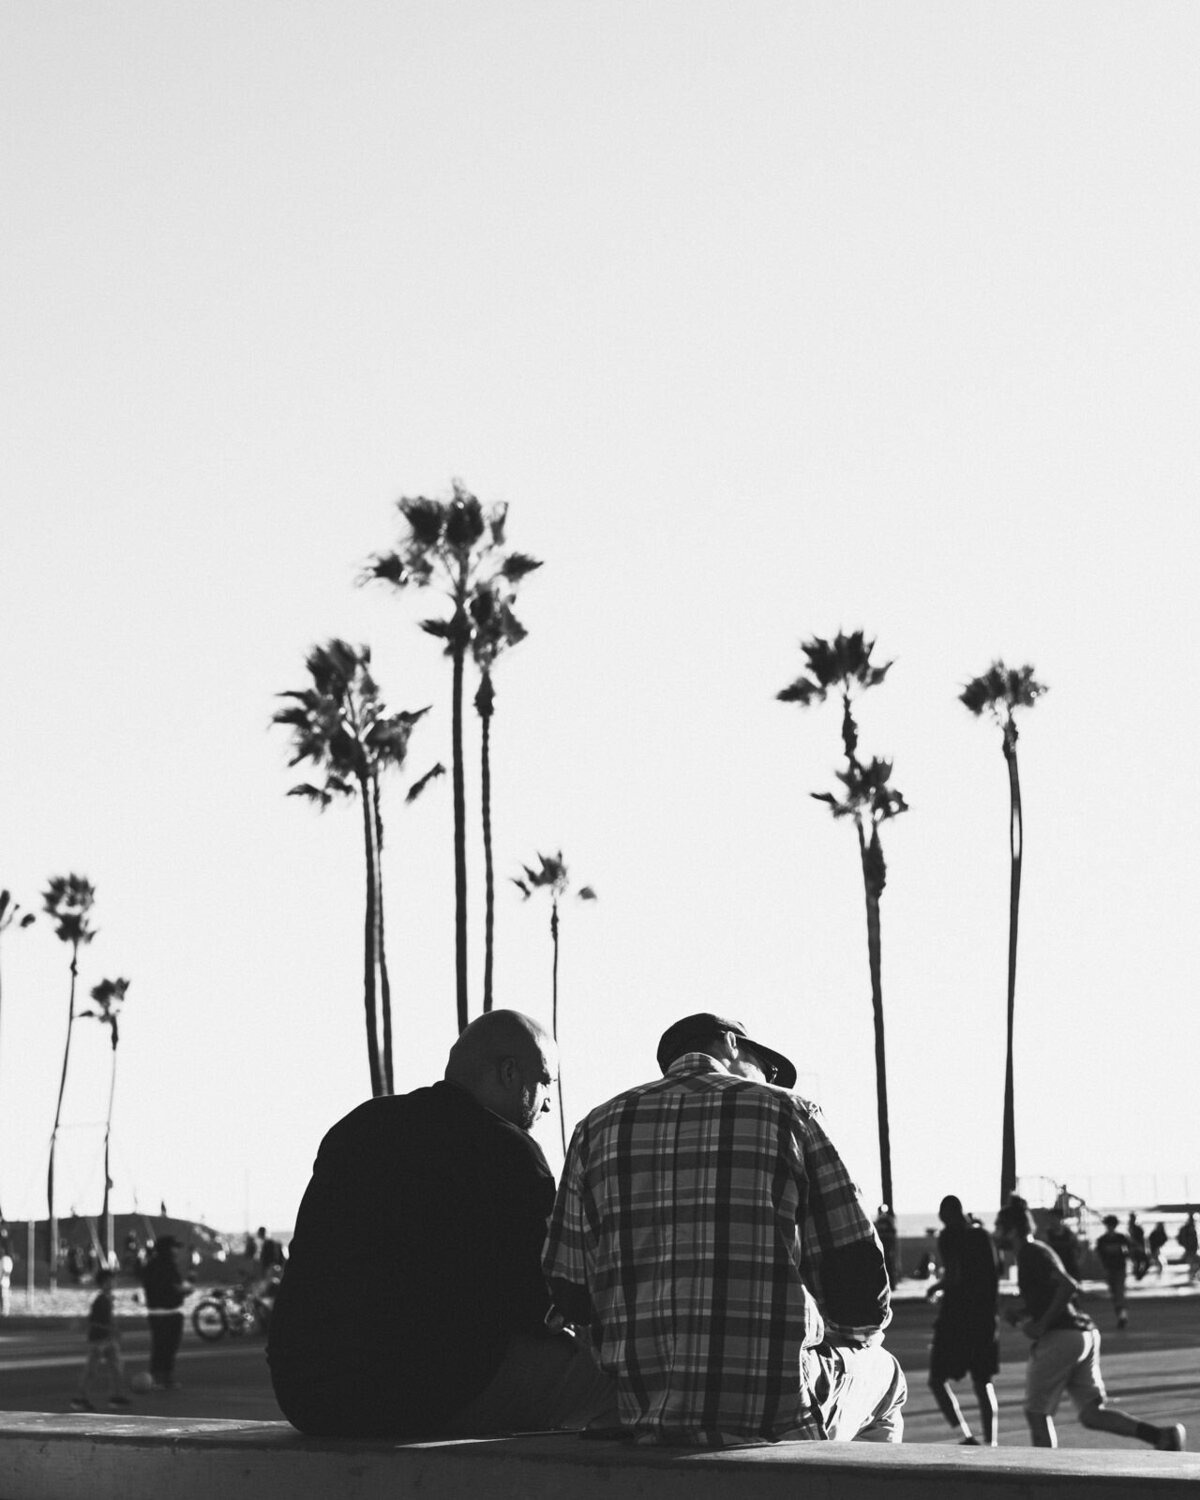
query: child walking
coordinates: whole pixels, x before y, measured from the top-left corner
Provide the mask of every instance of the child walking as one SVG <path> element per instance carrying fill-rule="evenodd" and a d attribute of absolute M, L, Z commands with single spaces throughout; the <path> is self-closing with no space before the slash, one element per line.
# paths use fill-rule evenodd
<path fill-rule="evenodd" d="M 87 1331 L 88 1353 L 78 1392 L 71 1400 L 72 1410 L 94 1412 L 97 1408 L 92 1398 L 93 1382 L 106 1367 L 111 1378 L 112 1386 L 111 1405 L 123 1408 L 132 1404 L 127 1391 L 118 1332 L 115 1327 L 112 1289 L 113 1272 L 105 1267 L 96 1272 L 95 1280 L 97 1292 L 89 1311 Z"/>

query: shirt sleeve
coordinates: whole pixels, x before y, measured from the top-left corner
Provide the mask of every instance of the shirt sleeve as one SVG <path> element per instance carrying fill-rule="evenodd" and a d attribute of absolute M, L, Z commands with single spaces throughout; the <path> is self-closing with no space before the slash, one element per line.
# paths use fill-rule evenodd
<path fill-rule="evenodd" d="M 588 1284 L 583 1198 L 583 1176 L 584 1126 L 581 1122 L 572 1137 L 550 1220 L 543 1256 L 543 1270 L 552 1287 L 556 1281 L 568 1283 L 586 1291 Z"/>
<path fill-rule="evenodd" d="M 799 1129 L 808 1181 L 807 1207 L 801 1228 L 802 1268 L 824 1317 L 828 1336 L 835 1343 L 862 1345 L 877 1342 L 891 1319 L 890 1290 L 882 1247 L 848 1172 L 814 1113 L 804 1116 Z"/>

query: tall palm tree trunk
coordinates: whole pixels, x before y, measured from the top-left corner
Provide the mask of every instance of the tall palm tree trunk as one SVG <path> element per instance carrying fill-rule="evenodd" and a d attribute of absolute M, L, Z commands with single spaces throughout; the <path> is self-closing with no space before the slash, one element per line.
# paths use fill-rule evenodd
<path fill-rule="evenodd" d="M 372 1097 L 377 1097 L 384 1093 L 378 1042 L 376 993 L 376 947 L 377 943 L 376 910 L 377 871 L 375 853 L 374 823 L 368 787 L 364 781 L 360 786 L 364 825 L 365 881 L 364 956 L 364 1002 L 368 1057 Z"/>
<path fill-rule="evenodd" d="M 49 1285 L 51 1290 L 57 1290 L 58 1242 L 58 1223 L 55 1205 L 55 1172 L 57 1136 L 59 1132 L 73 1027 L 77 970 L 78 944 L 73 944 L 70 968 L 70 983 L 68 1023 L 60 1081 L 50 1144 L 47 1184 L 49 1245 L 48 1254 Z"/>
<path fill-rule="evenodd" d="M 552 1034 L 557 1047 L 558 1035 L 558 986 L 557 982 L 559 949 L 558 944 L 558 935 L 559 929 L 557 899 L 552 902 L 551 927 L 553 956 L 552 963 Z M 558 1088 L 560 1123 L 560 1133 L 564 1158 L 566 1154 L 565 1107 L 563 1096 L 561 1059 L 559 1065 Z"/>
<path fill-rule="evenodd" d="M 110 1150 L 112 1118 L 114 1104 L 118 1038 L 115 1018 L 112 1024 L 110 1086 L 104 1138 L 104 1189 L 102 1215 L 105 1227 L 105 1251 L 110 1263 L 114 1249 L 114 1233 L 111 1209 L 111 1193 L 112 1183 L 110 1167 Z"/>
<path fill-rule="evenodd" d="M 383 828 L 379 780 L 376 775 L 371 780 L 375 838 L 376 888 L 376 957 L 379 979 L 379 997 L 382 1016 L 382 1036 L 383 1044 L 382 1073 L 384 1092 L 390 1095 L 395 1092 L 393 1058 L 393 1031 L 390 982 L 386 958 L 383 889 Z"/>
<path fill-rule="evenodd" d="M 1014 1069 L 1014 1033 L 1015 991 L 1019 910 L 1023 847 L 1023 820 L 1014 730 L 1011 736 L 1005 728 L 1004 753 L 1008 768 L 1010 788 L 1010 914 L 1008 952 L 1006 1037 L 1006 1063 L 1003 1113 L 1000 1200 L 1002 1207 L 1016 1189 L 1017 1178 L 1015 1140 Z"/>
<path fill-rule="evenodd" d="M 463 623 L 456 633 L 452 650 L 453 674 L 452 699 L 452 763 L 454 840 L 456 997 L 457 1019 L 460 1034 L 466 1028 L 469 1018 L 467 962 L 467 889 L 465 832 L 465 796 L 463 754 L 463 695 L 464 661 L 467 642 L 465 611 L 460 607 Z"/>
<path fill-rule="evenodd" d="M 485 955 L 482 1008 L 484 1013 L 490 1012 L 493 1007 L 494 951 L 494 878 L 491 812 L 490 731 L 494 702 L 494 689 L 489 671 L 485 667 L 475 698 L 475 704 L 481 720 L 481 804 L 485 873 Z"/>
<path fill-rule="evenodd" d="M 891 1163 L 884 1021 L 881 975 L 881 948 L 880 893 L 877 879 L 871 867 L 872 853 L 860 825 L 858 830 L 864 877 L 869 963 L 874 1030 L 878 1125 L 882 1200 L 890 1210 L 895 1211 Z"/>

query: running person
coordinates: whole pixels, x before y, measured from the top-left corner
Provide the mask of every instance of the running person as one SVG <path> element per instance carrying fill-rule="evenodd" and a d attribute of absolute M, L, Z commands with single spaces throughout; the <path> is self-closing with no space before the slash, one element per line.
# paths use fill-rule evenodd
<path fill-rule="evenodd" d="M 1187 1434 L 1182 1424 L 1158 1425 L 1142 1421 L 1108 1404 L 1099 1363 L 1100 1335 L 1091 1319 L 1073 1305 L 1078 1284 L 1068 1276 L 1055 1252 L 1033 1238 L 1034 1223 L 1025 1200 L 1014 1195 L 995 1221 L 998 1238 L 1017 1255 L 1019 1291 L 1025 1308 L 1005 1315 L 1032 1342 L 1026 1372 L 1025 1411 L 1034 1446 L 1053 1448 L 1058 1445 L 1053 1418 L 1064 1392 L 1069 1393 L 1077 1408 L 1082 1426 L 1135 1439 L 1160 1450 L 1181 1451 Z"/>
<path fill-rule="evenodd" d="M 979 1405 L 983 1446 L 996 1446 L 998 1440 L 997 1401 L 993 1380 L 1000 1367 L 997 1331 L 998 1263 L 992 1238 L 977 1220 L 966 1218 L 959 1197 L 947 1195 L 938 1209 L 944 1227 L 937 1240 L 943 1275 L 926 1293 L 927 1299 L 941 1297 L 931 1348 L 929 1385 L 940 1410 L 965 1445 L 979 1445 L 949 1384 L 969 1375 Z"/>

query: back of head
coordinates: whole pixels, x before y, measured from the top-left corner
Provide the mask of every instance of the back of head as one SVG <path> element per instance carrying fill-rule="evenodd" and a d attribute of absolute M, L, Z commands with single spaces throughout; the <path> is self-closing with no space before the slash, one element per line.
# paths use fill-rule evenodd
<path fill-rule="evenodd" d="M 473 1093 L 487 1082 L 488 1076 L 501 1060 L 513 1056 L 526 1063 L 545 1049 L 550 1039 L 544 1028 L 532 1018 L 513 1010 L 494 1010 L 475 1019 L 462 1032 L 450 1050 L 444 1075 L 447 1080 L 455 1083 Z"/>
<path fill-rule="evenodd" d="M 1030 1236 L 1034 1233 L 1034 1221 L 1026 1200 L 1022 1197 L 1014 1193 L 1010 1197 L 1008 1203 L 1001 1208 L 997 1217 L 997 1223 L 1006 1229 Z"/>
<path fill-rule="evenodd" d="M 469 1023 L 450 1050 L 444 1078 L 464 1089 L 480 1104 L 527 1131 L 531 1129 L 538 1115 L 548 1106 L 547 1089 L 557 1075 L 556 1050 L 551 1034 L 538 1022 L 515 1010 L 494 1010 Z"/>
<path fill-rule="evenodd" d="M 960 1199 L 955 1195 L 950 1194 L 944 1197 L 939 1206 L 939 1217 L 946 1226 L 961 1224 L 964 1220 L 964 1210 Z"/>

